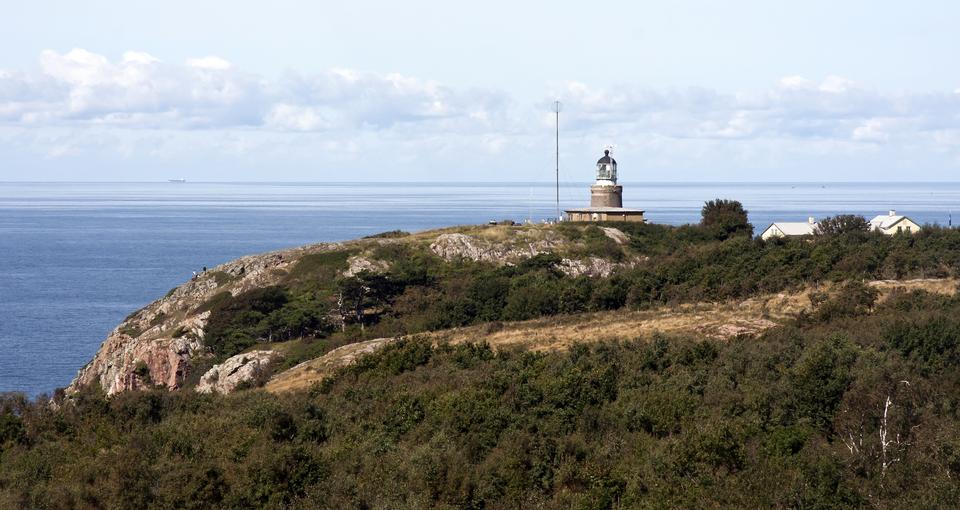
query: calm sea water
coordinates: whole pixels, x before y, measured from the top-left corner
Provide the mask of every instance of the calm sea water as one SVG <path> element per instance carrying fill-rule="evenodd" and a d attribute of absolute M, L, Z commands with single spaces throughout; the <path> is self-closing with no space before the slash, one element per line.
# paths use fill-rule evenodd
<path fill-rule="evenodd" d="M 344 240 L 393 229 L 418 230 L 457 224 L 478 224 L 492 219 L 539 220 L 554 215 L 554 189 L 548 184 L 487 184 L 390 183 L 364 184 L 263 183 L 0 183 L 0 391 L 19 391 L 34 395 L 67 385 L 78 369 L 93 356 L 106 334 L 126 316 L 189 278 L 192 271 L 253 253 L 323 241 Z M 893 208 L 921 222 L 946 224 L 952 210 L 960 211 L 960 183 L 844 184 L 625 183 L 625 206 L 643 208 L 652 222 L 675 224 L 697 221 L 703 201 L 720 196 L 743 201 L 758 232 L 772 220 L 803 221 L 808 217 L 854 212 L 870 217 Z M 586 183 L 561 187 L 561 207 L 582 206 L 590 199 Z"/>

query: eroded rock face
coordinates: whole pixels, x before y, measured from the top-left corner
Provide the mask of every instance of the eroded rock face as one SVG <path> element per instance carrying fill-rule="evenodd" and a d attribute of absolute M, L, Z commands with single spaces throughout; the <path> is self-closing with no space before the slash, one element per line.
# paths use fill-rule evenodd
<path fill-rule="evenodd" d="M 199 340 L 184 338 L 159 339 L 149 342 L 136 342 L 123 335 L 111 335 L 101 348 L 101 352 L 108 353 L 97 358 L 81 370 L 71 387 L 76 387 L 81 380 L 85 385 L 96 381 L 109 395 L 120 391 L 140 389 L 153 385 L 161 385 L 176 389 L 190 372 L 191 360 L 199 353 L 203 352 L 203 345 Z M 141 371 L 141 367 L 146 367 L 146 372 Z"/>
<path fill-rule="evenodd" d="M 270 363 L 282 358 L 281 354 L 275 351 L 267 350 L 258 350 L 230 357 L 221 364 L 215 365 L 202 376 L 196 388 L 197 393 L 210 393 L 214 392 L 225 394 L 233 392 L 239 385 L 254 381 L 266 370 Z"/>
<path fill-rule="evenodd" d="M 210 355 L 203 341 L 203 332 L 210 312 L 197 309 L 216 295 L 226 292 L 235 295 L 257 288 L 277 284 L 291 267 L 304 255 L 334 250 L 343 246 L 335 243 L 309 246 L 283 251 L 243 257 L 202 273 L 173 290 L 167 295 L 131 315 L 107 337 L 92 360 L 83 367 L 67 389 L 67 393 L 74 393 L 84 386 L 98 384 L 109 395 L 128 390 L 143 388 L 149 384 L 165 386 L 170 389 L 180 388 L 192 369 L 196 358 Z"/>
<path fill-rule="evenodd" d="M 611 275 L 614 271 L 627 265 L 627 264 L 611 262 L 602 258 L 594 257 L 589 257 L 583 260 L 569 259 L 562 259 L 558 269 L 568 276 L 575 277 L 579 276 L 600 277 L 606 277 Z"/>
<path fill-rule="evenodd" d="M 376 260 L 360 256 L 352 256 L 347 259 L 348 265 L 348 269 L 342 274 L 347 277 L 350 277 L 365 271 L 372 273 L 382 273 L 389 269 L 390 265 L 388 262 L 380 260 Z"/>
<path fill-rule="evenodd" d="M 623 245 L 629 243 L 629 237 L 619 229 L 611 227 L 600 227 L 601 229 L 607 237 L 613 240 L 618 244 Z"/>
<path fill-rule="evenodd" d="M 541 239 L 513 245 L 488 241 L 460 233 L 441 234 L 430 246 L 433 252 L 445 260 L 450 261 L 461 259 L 492 263 L 500 265 L 512 265 L 526 258 L 553 251 L 562 243 L 555 239 Z M 608 277 L 618 269 L 635 266 L 639 259 L 622 262 L 613 262 L 597 257 L 588 257 L 584 259 L 562 259 L 558 269 L 568 276 Z M 628 241 L 627 236 L 615 228 L 603 228 L 606 234 L 619 243 Z"/>
<path fill-rule="evenodd" d="M 514 264 L 526 258 L 553 251 L 558 244 L 557 240 L 548 238 L 544 239 L 522 239 L 509 243 L 486 240 L 460 233 L 441 234 L 429 247 L 437 255 L 447 261 L 462 259 L 506 265 Z"/>

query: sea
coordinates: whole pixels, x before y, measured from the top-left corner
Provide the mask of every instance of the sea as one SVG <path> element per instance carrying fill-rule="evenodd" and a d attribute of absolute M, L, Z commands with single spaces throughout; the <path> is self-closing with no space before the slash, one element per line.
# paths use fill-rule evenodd
<path fill-rule="evenodd" d="M 190 278 L 193 272 L 249 254 L 319 242 L 346 240 L 396 229 L 411 231 L 505 219 L 538 222 L 557 216 L 557 192 L 554 183 L 488 183 L 386 182 L 371 183 L 263 182 L 0 182 L 0 392 L 21 392 L 34 397 L 68 385 L 80 367 L 90 360 L 109 331 L 128 315 Z M 960 211 L 960 183 L 625 183 L 624 206 L 645 209 L 649 221 L 673 225 L 698 221 L 703 202 L 717 197 L 742 201 L 758 234 L 772 221 L 800 221 L 843 213 L 861 214 L 869 218 L 894 209 L 920 223 L 951 224 L 953 211 Z M 589 200 L 589 183 L 565 183 L 559 188 L 560 208 L 585 206 Z"/>

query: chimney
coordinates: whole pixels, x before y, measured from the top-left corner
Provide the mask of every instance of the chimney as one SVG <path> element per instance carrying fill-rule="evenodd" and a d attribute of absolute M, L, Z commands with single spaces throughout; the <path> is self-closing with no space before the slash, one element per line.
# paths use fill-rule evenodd
<path fill-rule="evenodd" d="M 889 210 L 889 216 L 891 217 L 896 216 L 896 211 L 894 210 Z"/>
<path fill-rule="evenodd" d="M 808 217 L 808 224 L 812 225 L 816 223 L 815 220 L 815 218 L 811 216 L 812 217 Z"/>

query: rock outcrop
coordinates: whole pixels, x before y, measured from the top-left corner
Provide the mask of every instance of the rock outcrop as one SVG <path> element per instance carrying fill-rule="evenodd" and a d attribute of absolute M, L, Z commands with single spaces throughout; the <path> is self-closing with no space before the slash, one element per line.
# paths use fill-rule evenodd
<path fill-rule="evenodd" d="M 362 272 L 378 273 L 382 273 L 389 269 L 390 265 L 388 262 L 360 256 L 352 256 L 348 258 L 348 268 L 344 271 L 343 276 L 349 277 L 354 276 Z"/>
<path fill-rule="evenodd" d="M 524 242 L 507 243 L 487 240 L 461 233 L 449 233 L 438 236 L 430 247 L 435 254 L 447 261 L 453 261 L 462 259 L 501 265 L 513 265 L 527 258 L 542 254 L 553 252 L 569 243 L 555 235 L 540 239 L 531 239 Z M 618 269 L 635 266 L 640 259 L 634 259 L 621 262 L 614 262 L 598 257 L 588 257 L 581 259 L 563 258 L 558 269 L 568 276 L 606 277 Z M 616 228 L 603 227 L 604 233 L 620 245 L 629 241 L 626 235 Z"/>
<path fill-rule="evenodd" d="M 210 354 L 203 342 L 203 330 L 210 313 L 202 307 L 222 292 L 236 295 L 252 289 L 277 284 L 302 256 L 337 249 L 342 245 L 334 243 L 314 245 L 282 251 L 243 257 L 199 274 L 160 299 L 132 314 L 108 335 L 92 360 L 83 367 L 67 389 L 67 393 L 74 393 L 84 386 L 98 383 L 108 395 L 152 385 L 161 385 L 173 389 L 180 388 L 193 369 L 195 359 Z"/>
<path fill-rule="evenodd" d="M 212 355 L 204 342 L 204 330 L 214 302 L 258 288 L 281 284 L 303 256 L 346 249 L 352 252 L 339 274 L 349 276 L 365 271 L 382 272 L 389 269 L 390 262 L 375 258 L 376 247 L 391 243 L 428 243 L 432 252 L 447 261 L 470 260 L 500 265 L 513 265 L 533 256 L 548 253 L 575 253 L 578 245 L 550 226 L 502 227 L 465 228 L 467 233 L 449 230 L 419 234 L 401 239 L 370 239 L 339 243 L 320 244 L 263 254 L 243 257 L 201 273 L 161 298 L 129 316 L 109 334 L 92 360 L 81 369 L 66 391 L 73 394 L 82 387 L 97 384 L 108 394 L 156 385 L 174 389 L 181 388 L 195 369 L 197 359 Z M 637 259 L 615 263 L 598 257 L 563 258 L 557 269 L 571 276 L 608 276 L 618 268 L 637 264 Z M 603 232 L 618 243 L 625 243 L 628 239 L 620 230 L 607 227 Z"/>
<path fill-rule="evenodd" d="M 624 266 L 624 264 L 612 262 L 598 257 L 589 257 L 583 260 L 575 259 L 562 259 L 558 269 L 568 276 L 574 277 L 579 276 L 602 277 L 606 277 L 612 274 L 615 270 Z"/>
<path fill-rule="evenodd" d="M 623 245 L 629 243 L 629 237 L 619 229 L 611 227 L 600 227 L 601 229 L 607 237 L 613 240 L 618 244 Z"/>
<path fill-rule="evenodd" d="M 270 350 L 257 350 L 230 357 L 221 364 L 215 365 L 202 376 L 196 388 L 197 393 L 210 393 L 214 392 L 224 394 L 231 393 L 241 385 L 253 382 L 265 374 L 270 364 L 283 357 L 280 353 Z"/>
<path fill-rule="evenodd" d="M 440 234 L 429 248 L 438 256 L 448 261 L 464 259 L 501 265 L 506 264 L 514 264 L 523 259 L 552 251 L 560 242 L 556 239 L 522 239 L 509 243 L 501 241 L 483 239 L 461 233 Z"/>

